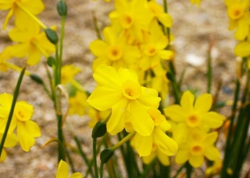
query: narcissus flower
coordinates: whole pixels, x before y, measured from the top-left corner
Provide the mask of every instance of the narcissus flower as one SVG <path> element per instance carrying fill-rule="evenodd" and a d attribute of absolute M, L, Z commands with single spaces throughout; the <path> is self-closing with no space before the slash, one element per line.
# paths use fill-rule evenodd
<path fill-rule="evenodd" d="M 77 172 L 73 174 L 69 177 L 69 169 L 68 165 L 65 161 L 61 160 L 59 163 L 56 175 L 56 178 L 81 178 L 83 177 L 81 173 Z"/>
<path fill-rule="evenodd" d="M 134 130 L 138 133 L 143 136 L 149 136 L 152 132 L 154 128 L 154 123 L 147 111 L 147 107 L 153 107 L 157 108 L 159 104 L 160 99 L 156 90 L 148 88 L 142 87 L 139 83 L 137 74 L 133 71 L 125 68 L 121 68 L 117 71 L 111 66 L 104 65 L 100 65 L 93 74 L 94 78 L 98 85 L 92 93 L 88 100 L 89 104 L 95 108 L 101 111 L 112 109 L 112 114 L 110 118 L 107 123 L 107 131 L 112 135 L 116 134 L 124 129 L 126 117 L 128 116 Z"/>
<path fill-rule="evenodd" d="M 125 37 L 127 39 L 126 41 L 130 44 L 136 43 L 134 44 L 142 43 L 144 40 L 144 33 L 148 32 L 149 25 L 153 18 L 153 13 L 146 7 L 147 5 L 147 1 L 145 0 L 132 0 L 134 1 L 115 0 L 115 11 L 111 12 L 109 15 L 112 25 L 116 30 L 117 32 L 121 32 Z"/>
<path fill-rule="evenodd" d="M 81 68 L 77 67 L 72 64 L 70 65 L 66 65 L 62 67 L 61 74 L 61 83 L 64 84 L 70 83 L 73 79 L 74 80 L 75 75 L 81 72 Z"/>
<path fill-rule="evenodd" d="M 154 123 L 154 129 L 151 135 L 147 136 L 141 136 L 138 132 L 135 136 L 133 140 L 135 149 L 136 149 L 140 156 L 149 156 L 155 146 L 158 148 L 161 153 L 167 156 L 171 156 L 175 154 L 177 151 L 178 147 L 177 143 L 168 136 L 167 136 L 165 132 L 170 129 L 171 125 L 167 122 L 165 117 L 160 113 L 160 111 L 155 108 L 149 108 L 148 110 L 148 114 L 149 114 Z"/>
<path fill-rule="evenodd" d="M 110 65 L 116 68 L 117 69 L 120 67 L 128 67 L 132 64 L 137 60 L 138 60 L 141 55 L 139 50 L 137 46 L 133 46 L 125 44 L 125 38 L 121 35 L 118 36 L 116 32 L 111 29 L 113 28 L 109 27 L 107 27 L 103 30 L 104 40 L 104 41 L 100 40 L 96 40 L 92 42 L 91 41 L 90 48 L 91 52 L 97 57 L 94 61 L 93 66 L 94 71 L 98 65 L 103 64 Z"/>
<path fill-rule="evenodd" d="M 46 56 L 47 57 L 55 51 L 55 46 L 49 42 L 44 32 L 40 33 L 40 26 L 35 23 L 33 23 L 25 27 L 23 24 L 19 26 L 17 26 L 9 32 L 9 37 L 10 37 L 12 41 L 19 43 L 8 47 L 11 52 L 8 56 L 10 57 L 14 57 L 23 58 L 27 56 L 28 57 L 27 62 L 28 65 L 33 65 L 37 64 L 40 60 L 42 55 Z M 7 51 L 3 51 L 4 54 L 9 52 Z"/>
<path fill-rule="evenodd" d="M 155 19 L 162 23 L 165 27 L 172 27 L 172 17 L 167 13 L 165 13 L 163 7 L 158 4 L 157 4 L 155 0 L 153 0 L 148 2 L 148 8 L 150 9 L 153 14 Z"/>
<path fill-rule="evenodd" d="M 227 6 L 227 10 L 228 16 L 230 20 L 229 30 L 234 30 L 236 27 L 235 38 L 238 40 L 244 40 L 248 34 L 249 33 L 250 17 L 249 10 L 248 12 L 250 2 L 248 1 L 250 0 L 225 0 Z"/>
<path fill-rule="evenodd" d="M 204 132 L 198 132 L 200 131 L 196 130 L 191 134 L 190 134 L 187 140 L 181 144 L 179 145 L 179 149 L 177 153 L 175 158 L 175 162 L 178 164 L 182 164 L 188 161 L 192 166 L 196 168 L 201 166 L 204 162 L 204 157 L 205 157 L 210 160 L 213 161 L 220 159 L 220 153 L 218 149 L 214 146 L 214 144 L 218 136 L 218 132 L 214 132 L 207 134 L 201 134 Z"/>
<path fill-rule="evenodd" d="M 81 91 L 77 91 L 75 95 L 69 98 L 69 113 L 70 115 L 77 114 L 80 116 L 83 116 L 85 113 L 86 107 L 88 106 L 87 99 L 87 95 L 86 93 Z"/>
<path fill-rule="evenodd" d="M 15 23 L 17 24 L 21 24 L 25 21 L 27 25 L 27 21 L 30 21 L 29 16 L 24 12 L 23 12 L 21 8 L 23 7 L 24 8 L 31 13 L 35 15 L 37 15 L 43 11 L 44 7 L 44 5 L 42 1 L 40 0 L 1 0 L 0 3 L 0 10 L 9 10 L 8 14 L 5 20 L 3 27 L 3 29 L 5 29 L 7 25 L 10 18 L 14 15 L 15 17 Z"/>
<path fill-rule="evenodd" d="M 212 105 L 212 98 L 211 94 L 203 94 L 198 97 L 194 103 L 195 97 L 194 99 L 194 95 L 189 91 L 185 91 L 181 99 L 181 105 L 172 105 L 164 109 L 165 114 L 172 120 L 176 122 L 185 124 L 188 128 L 198 128 L 196 127 L 203 128 L 217 128 L 221 126 L 222 125 L 225 118 L 221 115 L 215 112 L 211 111 L 208 111 L 211 109 Z"/>
<path fill-rule="evenodd" d="M 169 60 L 173 58 L 174 56 L 174 55 L 173 51 L 164 49 L 168 46 L 169 41 L 167 36 L 162 36 L 158 37 L 154 35 L 150 35 L 148 38 L 147 42 L 143 45 L 142 44 L 142 49 L 143 53 L 142 57 L 139 62 L 139 66 L 144 70 L 145 70 L 156 67 L 158 65 L 160 65 L 160 60 Z"/>
<path fill-rule="evenodd" d="M 6 148 L 10 148 L 15 146 L 18 142 L 17 136 L 13 133 L 9 134 L 7 136 L 3 147 Z M 5 150 L 3 149 L 1 154 L 0 161 L 1 162 L 5 160 L 7 156 L 7 154 Z M 2 140 L 2 138 L 3 134 L 1 132 L 0 134 L 0 140 Z"/>
<path fill-rule="evenodd" d="M 16 104 L 14 112 L 11 123 L 9 129 L 9 134 L 13 132 L 16 127 L 17 127 L 17 135 L 21 146 L 24 151 L 28 152 L 30 148 L 34 145 L 35 141 L 34 137 L 35 138 L 41 135 L 39 126 L 34 122 L 30 120 L 33 114 L 33 106 L 24 101 L 18 101 Z M 4 94 L 0 94 L 0 133 L 4 132 L 7 121 L 9 114 L 13 98 L 13 96 L 9 94 L 5 93 Z"/>

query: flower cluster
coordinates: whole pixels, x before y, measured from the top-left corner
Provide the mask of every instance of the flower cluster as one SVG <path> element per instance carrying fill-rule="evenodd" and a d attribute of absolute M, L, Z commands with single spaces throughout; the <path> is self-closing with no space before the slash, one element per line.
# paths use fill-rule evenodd
<path fill-rule="evenodd" d="M 27 58 L 27 65 L 33 65 L 37 64 L 40 60 L 43 54 L 46 58 L 55 51 L 55 47 L 49 41 L 43 31 L 42 33 L 40 28 L 41 24 L 37 23 L 32 17 L 39 14 L 43 11 L 44 7 L 42 0 L 9 0 L 11 1 L 6 0 L 0 2 L 0 10 L 9 10 L 8 14 L 3 25 L 3 29 L 6 29 L 9 20 L 14 14 L 15 20 L 15 27 L 9 31 L 9 37 L 15 44 L 7 47 L 1 52 L 0 57 L 0 68 L 2 71 L 6 71 L 10 65 L 7 61 L 8 60 L 14 57 L 19 58 Z"/>
<path fill-rule="evenodd" d="M 164 109 L 165 114 L 174 122 L 176 123 L 175 129 L 173 129 L 173 136 L 174 140 L 178 143 L 179 149 L 177 155 L 175 159 L 176 163 L 181 164 L 188 160 L 193 167 L 199 167 L 203 164 L 204 160 L 204 155 L 207 159 L 215 161 L 220 159 L 220 154 L 217 148 L 213 147 L 218 136 L 218 132 L 214 132 L 208 133 L 210 129 L 214 129 L 218 128 L 222 125 L 225 118 L 221 115 L 213 111 L 209 111 L 212 106 L 212 98 L 211 94 L 203 94 L 198 97 L 195 102 L 195 96 L 189 91 L 185 91 L 181 99 L 181 105 L 172 105 Z"/>
<path fill-rule="evenodd" d="M 35 142 L 35 138 L 40 136 L 41 135 L 39 126 L 33 121 L 31 121 L 32 116 L 34 111 L 33 110 L 33 106 L 24 101 L 18 101 L 16 104 L 15 108 L 11 122 L 8 132 L 7 139 L 5 143 L 4 147 L 12 147 L 16 145 L 16 144 L 18 140 L 21 146 L 24 151 L 28 152 Z M 5 93 L 1 94 L 0 95 L 0 133 L 1 137 L 5 130 L 5 129 L 12 103 L 13 97 L 12 95 Z M 3 154 L 1 158 L 2 162 L 4 160 L 6 156 L 6 152 L 3 152 Z M 17 138 L 14 132 L 14 131 L 17 127 Z"/>

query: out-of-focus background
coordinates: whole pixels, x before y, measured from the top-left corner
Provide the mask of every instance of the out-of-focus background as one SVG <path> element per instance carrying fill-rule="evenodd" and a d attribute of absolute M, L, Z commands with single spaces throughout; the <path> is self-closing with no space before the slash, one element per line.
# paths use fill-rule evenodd
<path fill-rule="evenodd" d="M 183 90 L 190 89 L 197 90 L 201 93 L 206 91 L 206 64 L 207 52 L 210 42 L 213 42 L 212 52 L 213 70 L 213 93 L 220 80 L 222 82 L 222 89 L 220 93 L 220 99 L 232 100 L 233 96 L 234 87 L 233 83 L 236 77 L 235 70 L 236 57 L 233 53 L 233 49 L 237 42 L 233 37 L 233 32 L 228 32 L 228 18 L 226 12 L 226 8 L 223 0 L 203 0 L 200 7 L 190 4 L 189 0 L 168 0 L 169 13 L 173 18 L 174 24 L 171 30 L 175 38 L 173 45 L 175 46 L 176 54 L 175 63 L 178 76 L 185 67 L 186 71 L 183 83 Z M 57 131 L 56 119 L 52 103 L 41 87 L 35 83 L 28 77 L 24 77 L 20 91 L 19 100 L 24 100 L 33 105 L 35 110 L 33 120 L 37 122 L 41 129 L 42 136 L 36 139 L 35 145 L 31 148 L 30 152 L 25 153 L 18 144 L 15 148 L 7 149 L 8 156 L 6 160 L 0 164 L 0 178 L 51 178 L 55 177 L 57 166 L 57 143 L 51 143 L 43 148 L 41 146 L 50 139 L 56 137 Z M 99 28 L 101 29 L 110 24 L 108 17 L 109 12 L 113 9 L 113 2 L 107 4 L 102 0 L 95 2 L 91 0 L 72 0 L 66 1 L 68 5 L 68 13 L 65 32 L 63 64 L 74 64 L 82 69 L 81 73 L 77 75 L 76 79 L 88 90 L 93 90 L 94 86 L 91 67 L 94 57 L 90 52 L 88 47 L 90 42 L 97 38 L 94 28 L 93 19 L 93 14 L 97 17 Z M 74 129 L 74 133 L 79 137 L 84 151 L 92 156 L 91 145 L 92 141 L 88 124 L 89 119 L 87 117 L 71 116 L 67 119 Z M 45 8 L 44 12 L 39 15 L 39 18 L 48 26 L 56 25 L 60 30 L 60 17 L 57 15 L 56 6 L 57 1 L 44 0 Z M 8 72 L 0 73 L 0 93 L 13 93 L 16 82 L 19 75 L 18 72 L 9 70 Z M 8 36 L 8 32 L 13 26 L 13 21 L 10 21 L 6 31 L 0 30 L 0 52 L 5 47 L 12 44 Z M 39 65 L 26 68 L 28 70 L 46 79 L 46 71 L 44 65 L 46 59 L 42 59 Z M 76 170 L 83 173 L 87 170 L 83 161 L 78 154 L 72 154 Z M 73 146 L 75 146 L 72 135 L 66 125 L 64 128 L 67 142 Z M 10 61 L 20 66 L 24 66 L 24 60 L 20 59 L 14 59 Z M 6 11 L 0 11 L 0 22 L 1 26 L 7 13 Z M 230 114 L 226 107 L 222 112 L 226 117 Z"/>

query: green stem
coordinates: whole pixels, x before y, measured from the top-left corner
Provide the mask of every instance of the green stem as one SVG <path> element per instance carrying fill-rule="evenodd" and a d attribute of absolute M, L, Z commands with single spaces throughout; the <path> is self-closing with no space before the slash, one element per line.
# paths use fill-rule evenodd
<path fill-rule="evenodd" d="M 99 27 L 97 23 L 97 20 L 95 15 L 93 12 L 92 16 L 93 16 L 94 27 L 97 37 L 97 38 L 101 40 L 102 38 L 101 37 L 101 33 Z"/>
<path fill-rule="evenodd" d="M 117 143 L 112 147 L 111 148 L 112 152 L 113 151 L 120 147 L 121 145 L 129 140 L 131 139 L 129 138 L 132 138 L 136 133 L 137 132 L 132 132 L 129 134 Z"/>
<path fill-rule="evenodd" d="M 0 156 L 1 156 L 4 145 L 8 132 L 11 122 L 15 107 L 16 102 L 18 97 L 19 91 L 21 84 L 26 68 L 27 67 L 24 67 L 21 72 L 18 79 L 15 89 L 13 98 L 11 107 L 10 111 L 6 125 L 4 133 L 2 137 L 0 148 Z"/>
<path fill-rule="evenodd" d="M 97 159 L 96 144 L 97 139 L 95 138 L 93 138 L 93 154 L 94 166 L 95 174 L 95 178 L 99 178 L 98 174 Z"/>
<path fill-rule="evenodd" d="M 189 161 L 188 163 L 187 161 L 185 165 L 186 169 L 187 178 L 191 178 L 192 171 L 192 167 L 189 163 Z"/>
<path fill-rule="evenodd" d="M 101 163 L 100 168 L 100 178 L 103 178 L 103 165 L 104 167 L 103 163 Z"/>
<path fill-rule="evenodd" d="M 72 172 L 76 172 L 74 166 L 72 159 L 68 150 L 65 148 L 65 152 L 68 159 L 69 165 L 70 163 L 71 170 Z"/>

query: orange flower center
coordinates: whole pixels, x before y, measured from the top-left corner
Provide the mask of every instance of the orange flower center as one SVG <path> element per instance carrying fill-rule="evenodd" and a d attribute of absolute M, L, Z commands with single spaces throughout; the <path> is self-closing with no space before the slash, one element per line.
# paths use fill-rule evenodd
<path fill-rule="evenodd" d="M 146 55 L 151 57 L 155 55 L 157 52 L 157 51 L 154 45 L 150 44 L 152 45 L 147 45 L 145 49 L 145 53 Z"/>
<path fill-rule="evenodd" d="M 121 59 L 121 58 L 123 54 L 123 52 L 120 46 L 111 46 L 108 50 L 108 56 L 110 60 L 115 61 Z"/>
<path fill-rule="evenodd" d="M 201 155 L 203 152 L 203 147 L 200 145 L 194 145 L 191 149 L 191 153 L 194 155 Z"/>
<path fill-rule="evenodd" d="M 123 28 L 127 29 L 131 27 L 133 23 L 133 19 L 131 15 L 127 14 L 125 14 L 121 16 L 121 24 Z"/>
<path fill-rule="evenodd" d="M 244 7 L 240 4 L 236 4 L 232 5 L 231 7 L 229 7 L 228 11 L 228 15 L 231 19 L 236 20 L 242 17 L 244 13 Z"/>
<path fill-rule="evenodd" d="M 200 125 L 200 118 L 196 115 L 190 115 L 187 119 L 187 125 L 190 127 L 195 127 Z"/>
<path fill-rule="evenodd" d="M 129 99 L 133 100 L 138 98 L 141 94 L 141 86 L 139 85 L 140 84 L 131 80 L 128 80 L 126 81 L 122 84 L 123 91 L 123 95 L 128 99 Z"/>

